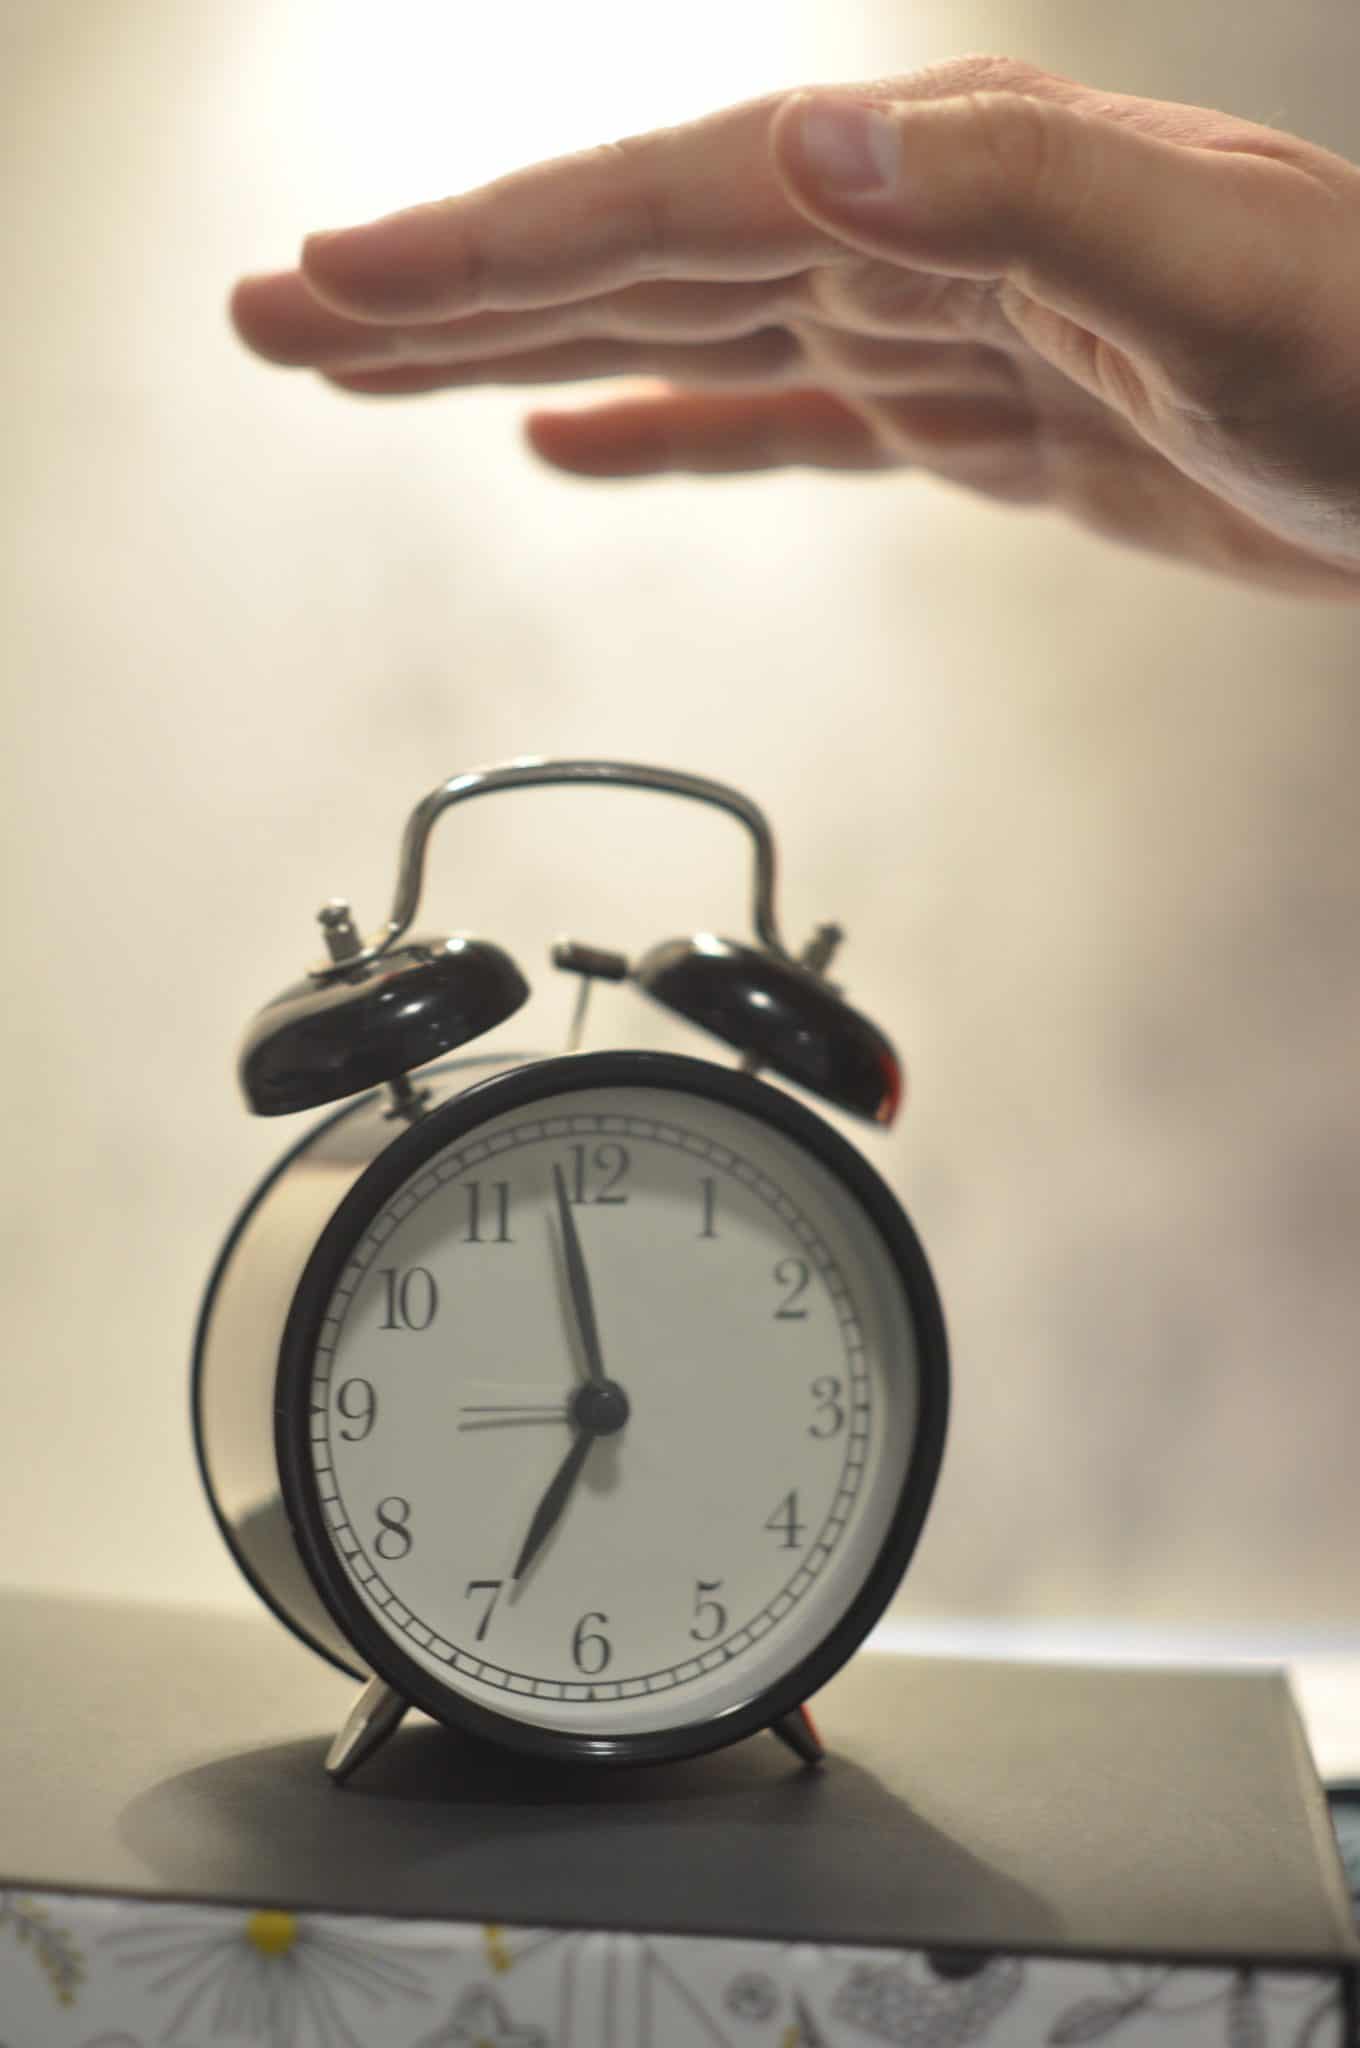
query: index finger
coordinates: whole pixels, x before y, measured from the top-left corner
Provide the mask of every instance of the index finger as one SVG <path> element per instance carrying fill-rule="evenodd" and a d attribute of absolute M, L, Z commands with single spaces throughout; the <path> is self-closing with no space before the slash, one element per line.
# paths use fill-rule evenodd
<path fill-rule="evenodd" d="M 789 94 L 773 93 L 677 127 L 628 138 L 514 172 L 472 192 L 403 210 L 362 226 L 310 236 L 304 246 L 301 271 L 317 299 L 352 318 L 376 322 L 435 320 L 479 312 L 543 308 L 654 279 L 756 281 L 794 275 L 842 246 L 792 206 L 774 169 L 769 140 L 773 117 Z"/>

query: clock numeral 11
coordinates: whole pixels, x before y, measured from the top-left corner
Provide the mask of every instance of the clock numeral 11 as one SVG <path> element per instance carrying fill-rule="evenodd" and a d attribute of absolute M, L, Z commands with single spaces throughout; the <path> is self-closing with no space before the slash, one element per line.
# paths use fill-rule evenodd
<path fill-rule="evenodd" d="M 509 1227 L 510 1182 L 502 1180 L 490 1183 L 494 1201 L 485 1204 L 485 1210 L 492 1213 L 484 1214 L 483 1181 L 474 1179 L 465 1183 L 468 1205 L 468 1223 L 463 1241 L 470 1244 L 493 1243 L 505 1244 L 513 1242 Z M 488 1235 L 483 1236 L 483 1221 Z"/>

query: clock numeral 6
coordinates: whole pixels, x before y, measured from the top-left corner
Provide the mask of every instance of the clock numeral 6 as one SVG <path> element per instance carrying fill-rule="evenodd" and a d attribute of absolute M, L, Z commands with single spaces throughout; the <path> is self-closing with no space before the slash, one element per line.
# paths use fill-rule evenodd
<path fill-rule="evenodd" d="M 722 1580 L 711 1582 L 697 1581 L 695 1592 L 694 1624 L 689 1631 L 692 1640 L 703 1643 L 711 1642 L 724 1633 L 728 1624 L 728 1613 L 722 1602 L 712 1597 L 722 1589 Z"/>
<path fill-rule="evenodd" d="M 377 1402 L 375 1389 L 369 1381 L 360 1376 L 342 1382 L 336 1393 L 336 1405 L 339 1415 L 347 1421 L 357 1424 L 353 1429 L 341 1428 L 338 1435 L 347 1442 L 362 1442 L 370 1434 L 376 1420 Z"/>
<path fill-rule="evenodd" d="M 612 1656 L 612 1646 L 606 1637 L 591 1624 L 608 1624 L 608 1616 L 601 1612 L 590 1612 L 583 1616 L 576 1626 L 571 1643 L 572 1658 L 578 1670 L 588 1677 L 598 1676 L 608 1665 Z"/>
<path fill-rule="evenodd" d="M 628 1201 L 628 1193 L 620 1190 L 620 1184 L 629 1172 L 631 1160 L 628 1148 L 620 1143 L 601 1143 L 590 1150 L 584 1143 L 569 1146 L 572 1162 L 569 1174 L 569 1198 L 573 1204 L 619 1205 Z"/>
<path fill-rule="evenodd" d="M 395 1561 L 408 1555 L 413 1545 L 413 1535 L 408 1525 L 411 1512 L 411 1502 L 399 1496 L 392 1496 L 379 1501 L 375 1511 L 380 1528 L 374 1546 L 376 1554 L 385 1561 Z"/>
<path fill-rule="evenodd" d="M 798 1519 L 798 1498 L 796 1489 L 786 1494 L 763 1525 L 764 1529 L 781 1536 L 783 1540 L 779 1547 L 790 1549 L 797 1549 L 805 1535 L 807 1525 Z"/>
<path fill-rule="evenodd" d="M 439 1303 L 438 1289 L 433 1275 L 424 1267 L 413 1267 L 404 1271 L 393 1267 L 379 1270 L 378 1277 L 384 1284 L 384 1315 L 380 1327 L 384 1330 L 402 1330 L 420 1332 L 429 1328 L 437 1315 Z"/>
<path fill-rule="evenodd" d="M 789 1257 L 780 1261 L 774 1268 L 775 1283 L 788 1291 L 774 1313 L 776 1320 L 806 1319 L 809 1309 L 799 1305 L 810 1281 L 810 1269 L 804 1259 Z"/>

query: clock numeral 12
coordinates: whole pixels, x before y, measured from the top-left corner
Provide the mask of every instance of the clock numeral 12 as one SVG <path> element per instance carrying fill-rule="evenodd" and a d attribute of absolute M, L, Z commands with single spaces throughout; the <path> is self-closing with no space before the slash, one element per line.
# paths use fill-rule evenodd
<path fill-rule="evenodd" d="M 618 1205 L 628 1201 L 628 1193 L 619 1191 L 619 1184 L 628 1173 L 631 1161 L 627 1147 L 618 1143 L 604 1143 L 597 1145 L 587 1160 L 587 1146 L 581 1142 L 569 1146 L 572 1162 L 569 1181 L 569 1198 L 574 1205 L 586 1204 Z M 598 1182 L 591 1180 L 590 1174 L 601 1176 Z"/>

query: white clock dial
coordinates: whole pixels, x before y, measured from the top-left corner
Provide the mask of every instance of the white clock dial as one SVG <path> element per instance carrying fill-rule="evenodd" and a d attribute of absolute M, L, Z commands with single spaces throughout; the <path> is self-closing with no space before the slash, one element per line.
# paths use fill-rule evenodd
<path fill-rule="evenodd" d="M 314 1522 L 348 1601 L 422 1674 L 478 1707 L 534 1728 L 617 1739 L 708 1722 L 753 1700 L 816 1650 L 856 1601 L 898 1519 L 921 1424 L 921 1357 L 900 1261 L 858 1197 L 822 1159 L 759 1113 L 677 1087 L 596 1087 L 547 1093 L 456 1134 L 376 1206 L 350 1245 L 319 1322 L 307 1387 Z"/>

